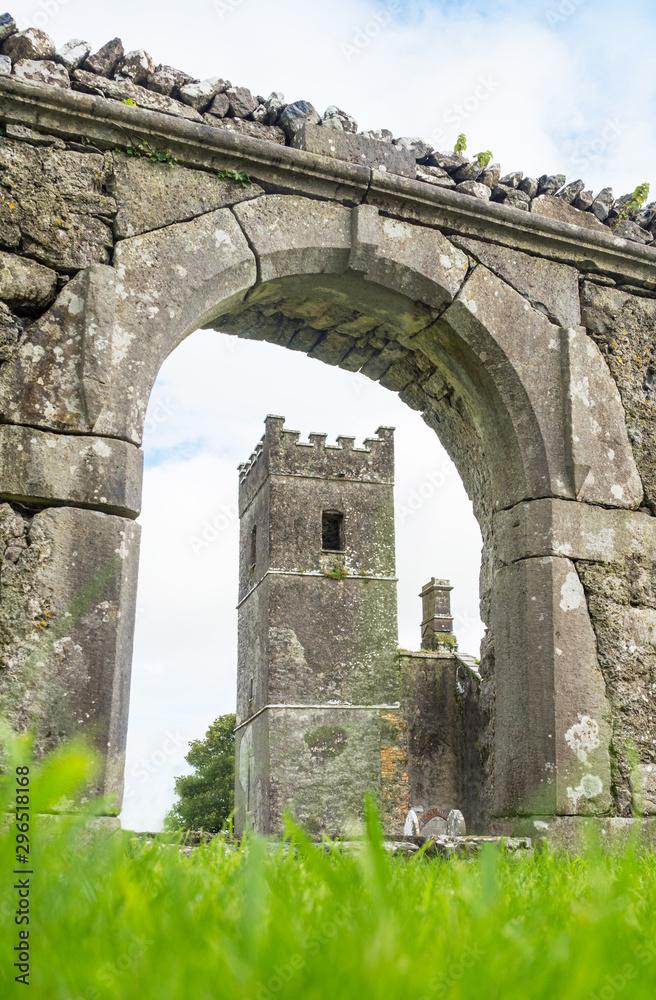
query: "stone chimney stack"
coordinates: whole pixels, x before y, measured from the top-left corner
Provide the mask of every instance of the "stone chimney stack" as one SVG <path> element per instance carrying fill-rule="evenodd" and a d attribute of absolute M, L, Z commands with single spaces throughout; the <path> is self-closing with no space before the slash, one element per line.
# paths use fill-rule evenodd
<path fill-rule="evenodd" d="M 448 580 L 443 580 L 433 578 L 422 589 L 420 596 L 422 600 L 421 649 L 434 650 L 438 648 L 440 640 L 444 638 L 444 633 L 452 634 L 453 630 L 453 620 L 450 607 L 450 593 L 453 589 Z"/>

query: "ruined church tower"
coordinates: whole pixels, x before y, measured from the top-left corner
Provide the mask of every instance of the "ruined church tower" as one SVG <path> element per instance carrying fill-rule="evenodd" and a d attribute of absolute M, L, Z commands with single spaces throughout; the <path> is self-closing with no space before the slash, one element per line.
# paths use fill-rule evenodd
<path fill-rule="evenodd" d="M 358 449 L 353 438 L 339 437 L 337 446 L 327 446 L 325 434 L 311 434 L 309 443 L 299 443 L 299 433 L 284 429 L 284 417 L 268 416 L 262 442 L 239 471 L 240 558 L 238 615 L 239 629 L 236 752 L 236 829 L 250 825 L 260 833 L 278 832 L 284 810 L 290 807 L 310 832 L 348 830 L 361 814 L 362 796 L 371 786 L 380 789 L 387 745 L 393 745 L 399 704 L 393 488 L 393 429 L 382 427 Z"/>

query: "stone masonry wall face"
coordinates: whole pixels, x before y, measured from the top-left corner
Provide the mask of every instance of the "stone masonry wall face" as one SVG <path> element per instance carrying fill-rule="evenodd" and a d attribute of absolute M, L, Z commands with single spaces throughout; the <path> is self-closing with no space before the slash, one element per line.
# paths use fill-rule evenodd
<path fill-rule="evenodd" d="M 488 628 L 482 655 L 481 711 L 487 722 L 479 740 L 487 779 L 482 795 L 491 804 L 498 783 L 495 724 L 497 623 L 491 597 L 501 566 L 494 518 L 520 503 L 553 496 L 605 509 L 622 508 L 640 524 L 656 515 L 655 422 L 653 409 L 655 296 L 651 281 L 609 275 L 610 268 L 551 260 L 497 243 L 482 225 L 475 239 L 456 234 L 452 225 L 421 224 L 380 216 L 374 236 L 366 233 L 376 208 L 326 201 L 332 245 L 317 251 L 326 273 L 278 272 L 262 255 L 265 278 L 248 298 L 233 301 L 222 315 L 205 315 L 203 323 L 246 338 L 267 340 L 376 379 L 419 412 L 440 437 L 460 472 L 484 534 L 480 605 Z M 4 477 L 10 481 L 16 451 L 7 434 L 21 423 L 53 433 L 72 429 L 71 437 L 98 434 L 93 425 L 105 383 L 102 369 L 84 374 L 84 359 L 68 357 L 71 323 L 82 322 L 83 282 L 106 267 L 117 279 L 138 256 L 156 252 L 166 239 L 195 237 L 221 213 L 258 248 L 257 213 L 266 210 L 310 227 L 324 210 L 322 199 L 293 199 L 255 177 L 244 187 L 209 170 L 159 163 L 85 145 L 76 137 L 6 123 L 0 143 L 0 427 Z M 496 298 L 508 329 L 522 329 L 527 355 L 552 343 L 555 361 L 566 329 L 568 370 L 575 373 L 591 342 L 599 351 L 595 375 L 604 391 L 580 392 L 557 398 L 550 382 L 537 404 L 552 407 L 543 428 L 567 407 L 581 421 L 575 406 L 607 401 L 607 371 L 621 401 L 621 428 L 614 427 L 605 451 L 621 453 L 621 431 L 627 434 L 639 481 L 626 469 L 612 482 L 587 474 L 574 449 L 563 461 L 571 481 L 528 482 L 526 468 L 512 465 L 524 442 L 538 438 L 529 422 L 519 430 L 480 415 L 497 413 L 493 387 L 501 385 L 508 398 L 521 399 L 520 389 L 505 380 L 500 360 L 481 339 L 488 298 Z M 641 794 L 648 811 L 656 808 L 656 793 L 648 787 L 656 736 L 654 685 L 653 561 L 576 558 L 570 558 L 585 595 L 606 689 L 613 737 L 613 811 L 626 815 Z M 19 490 L 2 486 L 4 555 L 0 573 L 3 629 L 2 672 L 4 692 L 25 666 L 48 596 L 43 586 L 27 601 L 36 549 L 29 555 L 30 524 L 70 499 L 60 482 Z M 124 348 L 130 368 L 121 392 L 147 397 L 151 373 L 142 377 L 137 345 Z M 554 191 L 540 196 L 563 223 L 598 215 L 577 208 Z M 643 791 L 633 788 L 627 747 L 636 744 L 643 772 Z M 95 506 L 108 517 L 128 504 L 94 496 L 75 510 Z M 403 286 L 398 254 L 405 245 L 419 276 Z M 43 411 L 38 386 L 49 379 L 61 388 Z M 111 441 L 139 442 L 139 430 L 110 427 Z M 439 279 L 448 293 L 431 291 L 437 258 L 450 262 Z M 64 722 L 51 728 L 55 740 L 79 724 Z M 18 722 L 30 705 L 10 702 L 11 715 Z M 626 233 L 616 211 L 616 233 L 639 242 L 635 230 Z M 257 119 L 233 117 L 220 120 L 239 132 L 239 123 Z M 87 388 L 81 403 L 72 391 L 83 377 Z M 471 360 L 474 350 L 488 359 L 476 369 Z M 147 317 L 147 306 L 130 302 L 130 310 Z M 240 587 L 248 586 L 248 566 L 242 566 Z M 647 216 L 633 223 L 649 233 Z M 524 190 L 514 177 L 507 190 Z M 64 613 L 53 603 L 52 619 Z M 92 439 L 105 448 L 103 433 Z"/>

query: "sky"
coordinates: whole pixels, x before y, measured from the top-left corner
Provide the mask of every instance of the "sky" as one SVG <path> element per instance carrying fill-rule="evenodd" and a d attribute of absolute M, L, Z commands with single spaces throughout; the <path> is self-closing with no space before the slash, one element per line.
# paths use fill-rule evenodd
<path fill-rule="evenodd" d="M 281 90 L 289 101 L 309 99 L 321 113 L 334 103 L 355 117 L 361 129 L 388 127 L 396 136 L 419 135 L 440 149 L 451 149 L 458 133 L 465 132 L 470 150 L 491 149 L 503 172 L 564 173 L 569 181 L 581 178 L 596 192 L 609 184 L 619 196 L 645 181 L 654 183 L 656 86 L 651 57 L 656 39 L 656 7 L 640 0 L 521 0 L 486 2 L 371 0 L 206 0 L 96 3 L 88 0 L 31 0 L 10 6 L 20 28 L 41 26 L 59 46 L 72 37 L 85 39 L 96 49 L 118 34 L 127 50 L 145 47 L 157 62 L 173 65 L 200 78 L 218 75 L 259 95 Z M 450 578 L 459 648 L 476 656 L 483 628 L 477 613 L 481 537 L 460 479 L 433 432 L 391 392 L 370 381 L 275 346 L 245 341 L 210 331 L 197 331 L 168 358 L 154 387 L 146 422 L 142 547 L 122 824 L 130 829 L 157 830 L 174 798 L 174 777 L 190 770 L 183 760 L 190 739 L 200 738 L 217 715 L 234 710 L 236 661 L 237 525 L 237 464 L 247 459 L 263 432 L 265 414 L 280 413 L 304 439 L 313 431 L 356 436 L 359 444 L 381 425 L 396 426 L 396 515 L 400 645 L 419 647 L 420 587 L 432 576 Z"/>

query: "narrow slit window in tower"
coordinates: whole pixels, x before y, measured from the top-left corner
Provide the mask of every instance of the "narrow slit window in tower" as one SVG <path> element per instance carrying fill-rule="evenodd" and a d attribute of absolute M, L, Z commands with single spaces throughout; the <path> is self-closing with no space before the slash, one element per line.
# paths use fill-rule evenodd
<path fill-rule="evenodd" d="M 335 511 L 324 511 L 322 515 L 322 549 L 329 551 L 343 551 L 344 546 L 343 533 L 343 514 Z"/>

